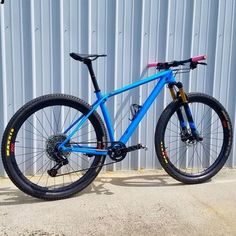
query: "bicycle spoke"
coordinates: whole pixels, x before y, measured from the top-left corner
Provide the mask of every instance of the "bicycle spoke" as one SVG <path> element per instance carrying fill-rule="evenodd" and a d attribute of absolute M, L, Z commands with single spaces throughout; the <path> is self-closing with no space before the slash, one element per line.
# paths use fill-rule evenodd
<path fill-rule="evenodd" d="M 196 146 L 197 159 L 200 161 L 202 168 L 203 168 L 201 159 L 198 153 L 197 148 Z M 199 165 L 197 165 L 198 169 L 198 174 L 199 172 Z"/>
<path fill-rule="evenodd" d="M 29 166 L 28 167 L 26 170 L 25 168 L 25 172 L 27 172 L 27 170 L 28 170 L 40 159 L 44 156 L 44 152 L 40 155 L 39 155 L 37 159 Z"/>
<path fill-rule="evenodd" d="M 43 139 L 39 140 L 41 139 L 36 139 L 24 137 L 17 137 L 17 139 L 28 140 L 40 142 L 43 142 Z M 14 142 L 19 143 L 21 142 L 17 140 Z"/>
<path fill-rule="evenodd" d="M 179 154 L 179 148 L 175 148 L 178 150 L 171 156 L 175 156 L 173 157 L 177 156 L 178 152 Z M 176 160 L 175 164 L 177 164 L 179 161 L 181 157 L 181 156 Z M 181 148 L 185 147 L 187 152 L 188 149 L 187 146 L 184 146 Z M 182 148 L 181 150 L 183 150 Z M 170 154 L 170 151 L 169 152 Z"/>
<path fill-rule="evenodd" d="M 44 136 L 32 123 L 28 120 L 27 121 L 36 131 L 38 131 L 39 134 L 42 134 L 40 135 L 46 139 L 48 138 Z"/>
<path fill-rule="evenodd" d="M 20 156 L 25 156 L 37 153 L 40 153 L 44 151 L 35 151 L 37 152 L 23 153 L 19 154 L 15 154 L 15 157 Z"/>
<path fill-rule="evenodd" d="M 192 163 L 192 168 L 193 170 L 194 160 L 194 154 L 195 146 L 193 146 L 193 150 L 192 157 L 191 155 L 190 161 L 188 166 L 190 166 L 191 160 L 192 160 L 193 165 Z M 187 172 L 187 167 L 185 172 L 186 174 Z"/>
<path fill-rule="evenodd" d="M 66 123 L 69 113 L 70 109 L 69 108 L 65 119 L 64 118 L 64 122 L 62 126 L 61 132 L 62 134 L 62 131 L 64 127 L 64 126 Z M 77 113 L 78 113 L 78 112 L 77 111 Z"/>
<path fill-rule="evenodd" d="M 61 108 L 60 110 L 57 124 L 57 133 L 59 130 L 59 125 L 61 114 Z"/>
<path fill-rule="evenodd" d="M 40 124 L 40 125 L 45 133 L 46 133 L 47 136 L 49 136 L 47 132 L 43 126 L 41 122 L 38 118 L 36 114 L 35 115 L 36 119 L 37 119 Z"/>
<path fill-rule="evenodd" d="M 70 164 L 69 165 L 70 167 L 74 173 L 76 173 L 77 176 L 80 177 L 78 174 Z"/>
<path fill-rule="evenodd" d="M 40 181 L 46 171 L 50 164 L 50 162 L 49 162 L 45 169 L 42 173 L 37 183 L 38 185 Z"/>
<path fill-rule="evenodd" d="M 172 130 L 168 128 L 165 128 L 171 132 L 176 133 L 174 134 L 179 134 L 179 133 Z"/>
<path fill-rule="evenodd" d="M 66 165 L 67 170 L 69 174 L 69 177 L 71 181 L 71 184 L 73 184 L 73 183 L 70 172 L 68 168 L 68 165 Z"/>
<path fill-rule="evenodd" d="M 38 154 L 31 157 L 23 162 L 22 162 L 17 165 L 21 165 L 29 161 L 30 159 L 31 161 L 33 157 L 34 158 L 42 154 L 44 154 L 44 151 L 39 152 Z"/>
<path fill-rule="evenodd" d="M 31 149 L 44 150 L 44 148 L 38 148 L 32 147 L 20 146 L 16 145 L 15 148 L 20 148 L 27 149 Z"/>
<path fill-rule="evenodd" d="M 46 117 L 46 121 L 47 120 L 49 125 L 50 125 L 51 130 L 54 134 L 54 131 L 52 127 L 51 123 L 48 118 L 47 114 L 45 112 L 43 108 L 42 110 Z"/>
<path fill-rule="evenodd" d="M 39 137 L 44 138 L 42 139 L 47 140 L 47 138 L 43 136 L 39 136 L 39 135 L 31 131 L 24 129 L 23 130 L 25 131 Z"/>
<path fill-rule="evenodd" d="M 210 108 L 209 107 L 206 113 L 205 111 L 205 116 L 204 114 L 201 120 L 197 125 L 197 129 L 198 129 L 200 124 L 202 124 L 202 122 L 206 115 L 209 110 L 210 112 Z"/>
<path fill-rule="evenodd" d="M 225 139 L 221 138 L 220 140 L 220 138 L 206 137 L 203 136 L 203 139 L 208 139 L 219 140 L 223 141 Z"/>
<path fill-rule="evenodd" d="M 86 133 L 79 135 L 75 137 L 71 138 L 71 140 L 84 136 L 90 133 L 94 132 L 94 130 L 93 130 L 91 131 L 90 131 Z"/>
<path fill-rule="evenodd" d="M 214 160 L 215 158 L 211 155 L 210 150 L 209 148 L 209 150 L 205 148 L 207 147 L 205 146 L 202 144 L 201 144 L 204 150 L 207 151 L 210 157 L 213 157 Z"/>

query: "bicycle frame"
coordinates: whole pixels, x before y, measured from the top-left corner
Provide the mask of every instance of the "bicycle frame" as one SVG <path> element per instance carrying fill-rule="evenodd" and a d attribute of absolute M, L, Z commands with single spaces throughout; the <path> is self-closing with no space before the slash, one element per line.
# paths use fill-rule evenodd
<path fill-rule="evenodd" d="M 109 136 L 111 142 L 115 142 L 114 135 L 114 131 L 112 125 L 111 119 L 105 103 L 109 98 L 140 86 L 155 80 L 160 79 L 156 85 L 132 121 L 123 134 L 120 138 L 119 141 L 126 144 L 129 139 L 148 110 L 165 85 L 171 83 L 175 83 L 175 79 L 173 75 L 172 70 L 166 70 L 126 86 L 104 95 L 100 91 L 96 92 L 95 91 L 97 99 L 92 105 L 92 109 L 88 113 L 87 115 L 83 115 L 80 117 L 63 132 L 65 134 L 75 126 L 75 127 L 65 140 L 59 145 L 59 149 L 66 152 L 80 152 L 88 154 L 97 155 L 107 155 L 109 150 L 103 149 L 98 149 L 94 147 L 88 147 L 75 144 L 69 147 L 64 146 L 73 136 L 80 128 L 83 124 L 95 110 L 100 106 L 102 113 Z"/>

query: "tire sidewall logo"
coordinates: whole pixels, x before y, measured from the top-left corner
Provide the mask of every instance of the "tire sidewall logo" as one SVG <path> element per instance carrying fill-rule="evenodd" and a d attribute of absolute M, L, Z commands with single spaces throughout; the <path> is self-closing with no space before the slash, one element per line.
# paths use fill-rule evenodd
<path fill-rule="evenodd" d="M 6 152 L 6 156 L 9 157 L 11 153 L 14 153 L 14 143 L 10 142 L 12 141 L 12 137 L 14 132 L 14 128 L 11 128 L 9 134 L 7 138 Z"/>

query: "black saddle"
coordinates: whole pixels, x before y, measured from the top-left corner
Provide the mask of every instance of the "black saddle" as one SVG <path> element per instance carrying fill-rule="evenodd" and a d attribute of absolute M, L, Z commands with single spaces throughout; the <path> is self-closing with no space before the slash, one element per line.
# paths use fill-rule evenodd
<path fill-rule="evenodd" d="M 88 60 L 93 61 L 97 59 L 99 57 L 105 57 L 108 55 L 102 54 L 82 54 L 74 53 L 70 53 L 70 56 L 75 60 L 79 61 L 84 62 Z"/>

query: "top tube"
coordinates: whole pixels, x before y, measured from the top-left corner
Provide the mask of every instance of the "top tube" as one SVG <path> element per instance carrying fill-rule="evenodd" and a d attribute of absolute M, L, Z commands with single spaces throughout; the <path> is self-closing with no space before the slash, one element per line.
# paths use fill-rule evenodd
<path fill-rule="evenodd" d="M 170 69 L 158 73 L 151 76 L 135 82 L 113 91 L 113 92 L 108 93 L 108 97 L 114 96 L 116 95 L 132 89 L 150 82 L 155 80 L 158 79 L 166 79 L 166 83 L 169 83 L 174 82 L 173 79 L 172 69 L 171 71 Z"/>

